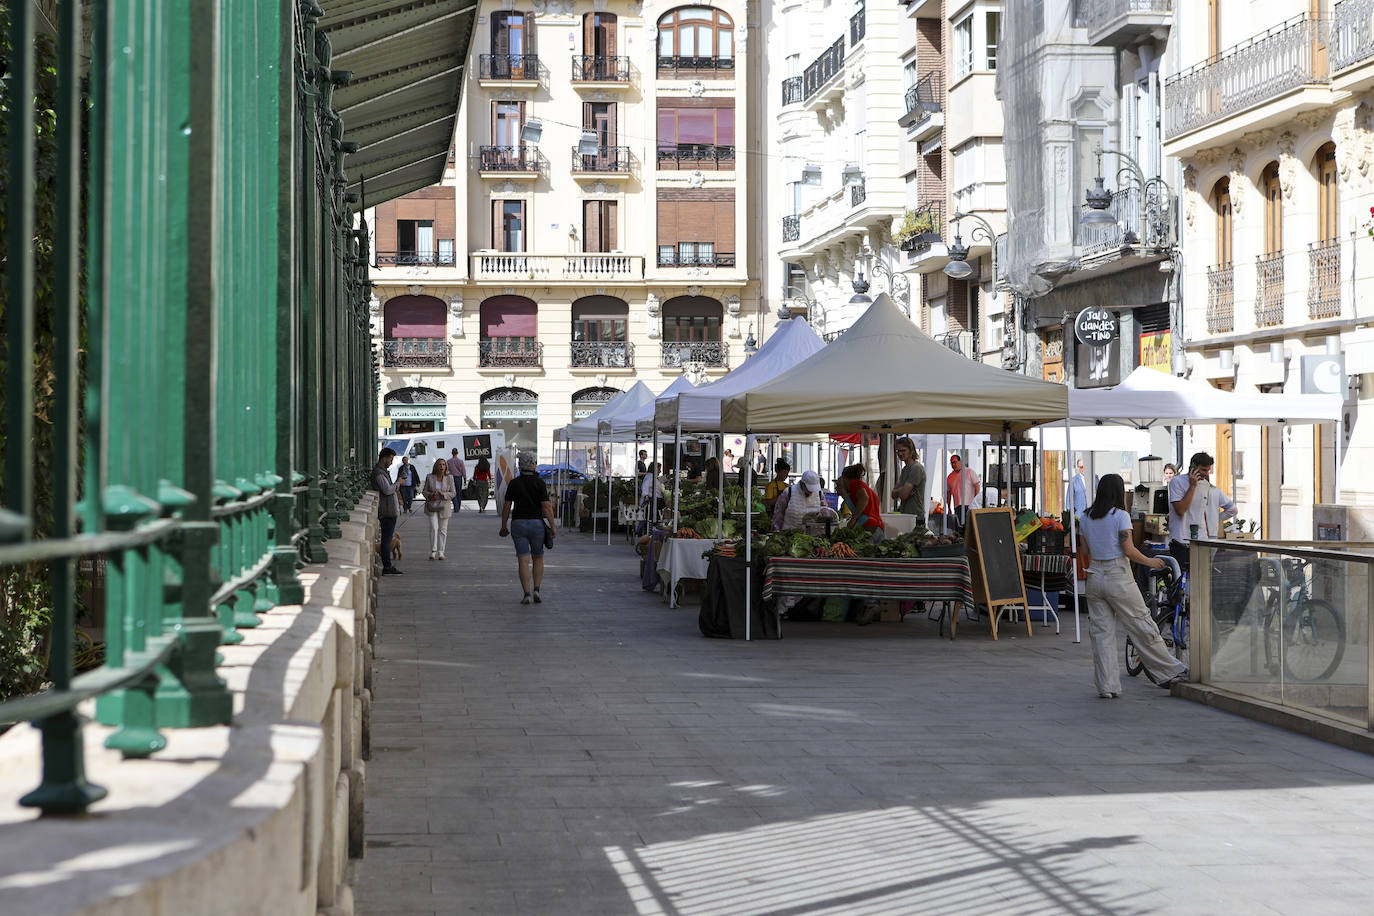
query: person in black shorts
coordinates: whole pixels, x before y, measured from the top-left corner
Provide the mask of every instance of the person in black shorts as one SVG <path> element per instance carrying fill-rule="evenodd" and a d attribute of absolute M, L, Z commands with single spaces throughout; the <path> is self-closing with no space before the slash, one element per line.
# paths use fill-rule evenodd
<path fill-rule="evenodd" d="M 556 524 L 546 484 L 536 473 L 536 458 L 532 452 L 520 452 L 517 458 L 518 476 L 507 486 L 501 512 L 500 537 L 512 536 L 517 555 L 518 575 L 524 594 L 520 604 L 541 603 L 540 589 L 544 570 L 545 531 L 556 537 Z"/>

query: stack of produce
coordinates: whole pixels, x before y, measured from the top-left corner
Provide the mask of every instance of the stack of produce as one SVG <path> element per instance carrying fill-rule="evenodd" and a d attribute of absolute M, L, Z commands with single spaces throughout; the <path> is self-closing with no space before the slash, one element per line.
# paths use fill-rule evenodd
<path fill-rule="evenodd" d="M 753 541 L 753 560 L 761 563 L 772 557 L 851 559 L 856 558 L 919 558 L 927 551 L 939 550 L 941 555 L 946 555 L 951 547 L 962 545 L 962 539 L 955 535 L 935 536 L 922 527 L 876 544 L 872 543 L 867 529 L 836 528 L 829 539 L 795 530 L 757 534 Z M 745 539 L 737 537 L 717 545 L 715 553 L 723 555 L 726 549 L 730 556 L 743 555 Z"/>

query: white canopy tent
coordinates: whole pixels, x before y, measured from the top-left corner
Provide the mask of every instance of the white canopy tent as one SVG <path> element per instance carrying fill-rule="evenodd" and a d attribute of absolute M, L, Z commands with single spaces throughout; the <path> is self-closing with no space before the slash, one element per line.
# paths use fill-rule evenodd
<path fill-rule="evenodd" d="M 971 433 L 997 436 L 1069 417 L 1068 389 L 1061 384 L 1042 381 L 969 360 L 926 335 L 898 310 L 887 294 L 880 294 L 866 312 L 838 339 L 802 363 L 760 385 L 726 399 L 721 410 L 723 427 L 751 432 L 757 430 L 780 434 L 877 432 L 886 433 Z M 1075 641 L 1079 640 L 1077 602 L 1075 594 Z M 752 572 L 746 567 L 746 594 Z"/>
<path fill-rule="evenodd" d="M 586 442 L 595 440 L 598 432 L 597 422 L 601 419 L 611 415 L 614 410 L 631 398 L 637 401 L 652 400 L 653 396 L 652 392 L 642 381 L 638 381 L 631 388 L 618 393 L 590 415 L 574 421 L 553 431 L 553 441 L 572 442 Z"/>

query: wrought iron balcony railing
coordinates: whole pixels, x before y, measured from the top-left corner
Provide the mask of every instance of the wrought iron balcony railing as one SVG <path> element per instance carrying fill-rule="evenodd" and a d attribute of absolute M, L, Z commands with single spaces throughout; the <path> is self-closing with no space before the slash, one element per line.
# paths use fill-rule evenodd
<path fill-rule="evenodd" d="M 660 147 L 657 152 L 658 169 L 663 170 L 727 170 L 735 168 L 735 146 L 699 144 L 680 144 L 674 147 Z"/>
<path fill-rule="evenodd" d="M 720 78 L 734 76 L 735 62 L 732 57 L 663 56 L 659 56 L 657 62 L 658 78 L 672 78 L 691 79 L 703 77 L 710 78 Z"/>
<path fill-rule="evenodd" d="M 908 126 L 923 120 L 929 115 L 942 111 L 944 83 L 943 71 L 933 70 L 928 72 L 918 80 L 916 84 L 907 89 L 905 95 L 905 114 L 899 121 L 900 126 Z"/>
<path fill-rule="evenodd" d="M 1341 313 L 1341 249 L 1338 239 L 1309 244 L 1309 274 L 1308 313 L 1310 319 L 1323 319 L 1339 317 Z"/>
<path fill-rule="evenodd" d="M 456 265 L 456 257 L 453 251 L 424 251 L 405 250 L 401 251 L 378 251 L 375 255 L 375 265 L 379 267 L 386 266 L 406 266 L 451 267 Z"/>
<path fill-rule="evenodd" d="M 626 341 L 572 341 L 570 347 L 570 365 L 574 368 L 633 368 L 635 364 L 634 359 L 634 344 Z"/>
<path fill-rule="evenodd" d="M 1216 58 L 1199 64 L 1168 79 L 1165 85 L 1167 112 L 1167 138 L 1172 139 L 1305 85 L 1325 83 L 1329 81 L 1326 50 L 1328 22 L 1304 14 L 1223 52 Z"/>
<path fill-rule="evenodd" d="M 849 195 L 851 207 L 856 207 L 862 205 L 866 200 L 866 182 L 861 178 L 856 182 L 849 185 Z"/>
<path fill-rule="evenodd" d="M 790 77 L 782 81 L 782 104 L 785 106 L 802 102 L 804 98 L 803 93 L 803 77 Z"/>
<path fill-rule="evenodd" d="M 1175 0 L 1079 0 L 1077 22 L 1080 27 L 1086 28 L 1092 33 L 1099 31 L 1111 23 L 1134 13 L 1150 13 L 1167 14 L 1172 12 Z"/>
<path fill-rule="evenodd" d="M 719 252 L 712 254 L 685 254 L 677 252 L 659 252 L 657 263 L 660 268 L 705 267 L 734 267 L 736 263 L 736 255 L 732 252 Z"/>
<path fill-rule="evenodd" d="M 1281 325 L 1284 320 L 1284 257 L 1282 252 L 1276 252 L 1256 257 L 1257 288 L 1255 307 L 1256 326 L 1263 327 Z"/>
<path fill-rule="evenodd" d="M 572 167 L 574 171 L 584 172 L 629 174 L 630 168 L 630 149 L 626 146 L 598 147 L 596 154 L 583 154 L 576 146 L 572 150 Z"/>
<path fill-rule="evenodd" d="M 581 55 L 572 57 L 572 74 L 571 78 L 573 82 L 611 82 L 628 83 L 630 79 L 630 60 L 628 56 L 599 56 Z"/>
<path fill-rule="evenodd" d="M 480 146 L 478 156 L 479 170 L 493 172 L 539 172 L 539 154 L 536 148 L 522 146 Z"/>
<path fill-rule="evenodd" d="M 699 363 L 709 367 L 728 367 L 728 344 L 718 341 L 671 342 L 664 340 L 661 344 L 661 368 L 681 368 L 690 363 Z"/>
<path fill-rule="evenodd" d="M 866 31 L 866 6 L 860 8 L 850 19 L 850 43 L 851 47 L 855 46 L 865 37 Z"/>
<path fill-rule="evenodd" d="M 938 337 L 938 341 L 948 348 L 969 359 L 975 359 L 974 334 L 973 330 L 958 330 L 946 332 Z"/>
<path fill-rule="evenodd" d="M 1374 57 L 1374 0 L 1341 0 L 1333 8 L 1333 50 L 1332 65 L 1333 71 L 1340 71 Z"/>
<path fill-rule="evenodd" d="M 383 366 L 399 368 L 422 367 L 443 368 L 450 365 L 451 346 L 445 338 L 391 338 L 383 341 Z"/>
<path fill-rule="evenodd" d="M 841 35 L 836 41 L 805 69 L 803 76 L 803 87 L 804 99 L 809 99 L 840 72 L 843 66 L 845 37 Z"/>
<path fill-rule="evenodd" d="M 479 367 L 542 367 L 543 344 L 539 342 L 527 342 L 520 338 L 484 338 L 479 343 Z"/>
<path fill-rule="evenodd" d="M 800 237 L 800 217 L 796 215 L 782 217 L 782 242 L 791 242 L 798 241 Z"/>
<path fill-rule="evenodd" d="M 539 58 L 536 54 L 509 55 L 482 54 L 479 59 L 479 80 L 500 80 L 521 81 L 538 79 Z"/>
<path fill-rule="evenodd" d="M 1234 264 L 1226 263 L 1207 268 L 1208 296 L 1206 308 L 1206 320 L 1209 333 L 1228 333 L 1234 331 Z"/>
<path fill-rule="evenodd" d="M 933 244 L 942 241 L 944 229 L 944 200 L 933 200 L 906 215 L 898 231 L 900 249 L 906 251 L 920 253 L 928 250 Z"/>

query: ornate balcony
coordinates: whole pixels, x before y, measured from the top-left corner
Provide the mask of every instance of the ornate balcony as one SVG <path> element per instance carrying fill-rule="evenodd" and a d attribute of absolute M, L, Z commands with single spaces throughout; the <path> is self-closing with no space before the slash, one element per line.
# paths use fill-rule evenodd
<path fill-rule="evenodd" d="M 971 360 L 976 358 L 974 343 L 974 332 L 970 330 L 947 331 L 936 339 L 948 348 Z"/>
<path fill-rule="evenodd" d="M 479 59 L 479 80 L 490 82 L 537 82 L 539 66 L 538 56 L 534 54 L 508 55 L 482 54 Z"/>
<path fill-rule="evenodd" d="M 594 173 L 599 176 L 610 175 L 628 176 L 630 172 L 630 149 L 626 146 L 598 147 L 596 154 L 582 154 L 576 146 L 572 150 L 572 171 L 582 173 Z"/>
<path fill-rule="evenodd" d="M 486 252 L 471 254 L 471 273 L 474 280 L 512 281 L 533 280 L 543 283 L 574 283 L 591 280 L 598 281 L 643 280 L 643 256 L 611 253 L 588 253 L 561 255 L 545 255 L 510 252 Z"/>
<path fill-rule="evenodd" d="M 735 146 L 697 144 L 679 144 L 674 147 L 660 147 L 657 151 L 658 170 L 731 170 L 735 169 Z"/>
<path fill-rule="evenodd" d="M 1325 20 L 1313 19 L 1304 14 L 1221 53 L 1217 58 L 1197 65 L 1168 79 L 1164 87 L 1167 110 L 1167 139 L 1171 140 L 1249 108 L 1268 102 L 1290 91 L 1309 85 L 1329 83 L 1326 47 L 1328 27 Z"/>
<path fill-rule="evenodd" d="M 575 368 L 634 368 L 634 344 L 626 341 L 573 341 L 570 346 L 570 367 Z"/>
<path fill-rule="evenodd" d="M 736 255 L 732 252 L 719 252 L 712 254 L 702 254 L 692 255 L 675 252 L 660 252 L 657 259 L 657 266 L 661 268 L 673 268 L 696 267 L 702 268 L 723 267 L 736 267 Z"/>
<path fill-rule="evenodd" d="M 1333 7 L 1333 43 L 1332 68 L 1336 73 L 1374 57 L 1374 0 L 1342 0 Z"/>
<path fill-rule="evenodd" d="M 481 146 L 477 156 L 478 170 L 485 177 L 531 177 L 539 174 L 541 161 L 538 150 L 534 147 L 518 146 Z"/>
<path fill-rule="evenodd" d="M 866 182 L 861 178 L 849 186 L 849 195 L 851 207 L 857 207 L 863 204 L 866 200 Z"/>
<path fill-rule="evenodd" d="M 1263 327 L 1282 325 L 1284 318 L 1284 259 L 1282 251 L 1256 257 L 1257 287 L 1255 309 L 1256 326 Z"/>
<path fill-rule="evenodd" d="M 933 245 L 943 242 L 944 222 L 944 200 L 933 200 L 906 214 L 898 230 L 900 249 L 907 252 L 922 253 L 930 249 Z"/>
<path fill-rule="evenodd" d="M 572 73 L 571 78 L 574 84 L 581 83 L 612 83 L 628 85 L 630 81 L 630 58 L 626 56 L 600 56 L 580 55 L 572 57 Z"/>
<path fill-rule="evenodd" d="M 391 338 L 383 341 L 383 366 L 394 368 L 446 368 L 450 365 L 451 346 L 445 338 Z"/>
<path fill-rule="evenodd" d="M 850 19 L 850 43 L 851 47 L 855 46 L 865 37 L 866 31 L 866 7 L 861 7 Z"/>
<path fill-rule="evenodd" d="M 375 255 L 375 267 L 394 266 L 451 267 L 456 266 L 456 257 L 452 251 L 437 252 L 433 251 L 377 251 Z"/>
<path fill-rule="evenodd" d="M 1206 308 L 1206 320 L 1209 333 L 1228 333 L 1234 331 L 1234 266 L 1229 263 L 1208 267 L 1208 296 Z"/>
<path fill-rule="evenodd" d="M 479 343 L 479 367 L 484 368 L 517 367 L 536 368 L 542 367 L 543 343 L 527 341 L 523 338 L 484 338 Z"/>
<path fill-rule="evenodd" d="M 800 237 L 800 217 L 796 215 L 782 217 L 782 240 L 784 243 L 798 241 Z"/>
<path fill-rule="evenodd" d="M 803 77 L 790 77 L 782 81 L 782 105 L 798 104 L 804 100 L 803 91 Z"/>
<path fill-rule="evenodd" d="M 919 141 L 927 138 L 943 126 L 943 108 L 944 78 L 943 71 L 933 70 L 928 72 L 914 85 L 905 92 L 905 112 L 898 122 L 900 127 L 915 128 L 911 133 L 912 138 Z"/>
<path fill-rule="evenodd" d="M 733 78 L 735 70 L 735 60 L 731 57 L 724 58 L 687 56 L 659 56 L 657 60 L 658 79 Z"/>
<path fill-rule="evenodd" d="M 808 101 L 843 70 L 845 36 L 841 35 L 834 43 L 806 68 L 803 74 L 803 98 Z"/>
<path fill-rule="evenodd" d="M 1341 249 L 1338 239 L 1309 244 L 1309 272 L 1308 313 L 1310 319 L 1323 319 L 1340 317 L 1341 311 Z"/>
<path fill-rule="evenodd" d="M 1087 28 L 1090 42 L 1097 45 L 1124 46 L 1135 43 L 1141 36 L 1172 25 L 1173 0 L 1079 0 L 1078 26 Z"/>
<path fill-rule="evenodd" d="M 728 344 L 718 341 L 675 342 L 663 341 L 661 345 L 661 368 L 683 368 L 689 363 L 698 363 L 708 367 L 728 367 Z"/>

